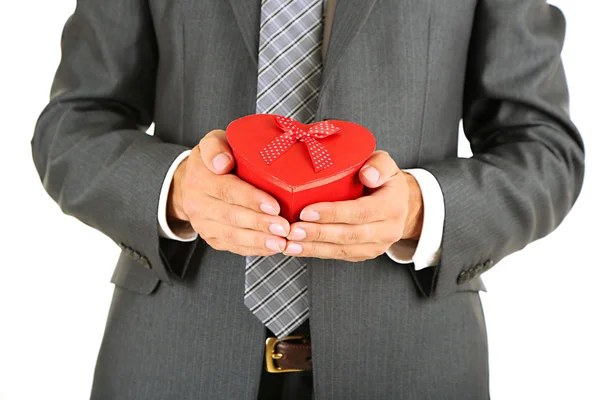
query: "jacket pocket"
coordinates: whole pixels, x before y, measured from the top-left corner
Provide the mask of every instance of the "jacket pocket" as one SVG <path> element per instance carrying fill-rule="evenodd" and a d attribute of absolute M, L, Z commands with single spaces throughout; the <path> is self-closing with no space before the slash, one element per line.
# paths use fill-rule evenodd
<path fill-rule="evenodd" d="M 130 257 L 122 251 L 112 276 L 111 282 L 120 288 L 136 293 L 146 295 L 150 295 L 156 290 L 160 283 L 160 280 L 156 277 L 152 271 Z"/>
<path fill-rule="evenodd" d="M 415 271 L 414 267 L 410 267 L 409 270 L 418 289 L 421 295 L 428 297 L 432 297 L 434 289 L 433 287 L 435 278 L 434 274 L 437 267 L 429 267 L 419 271 Z M 477 292 L 481 291 L 488 292 L 480 276 L 475 279 L 457 286 L 454 292 Z"/>

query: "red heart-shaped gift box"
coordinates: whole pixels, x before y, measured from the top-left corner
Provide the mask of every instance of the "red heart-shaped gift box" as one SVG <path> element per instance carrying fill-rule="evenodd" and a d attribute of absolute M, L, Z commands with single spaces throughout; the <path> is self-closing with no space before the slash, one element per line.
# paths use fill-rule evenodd
<path fill-rule="evenodd" d="M 375 149 L 376 142 L 372 133 L 360 125 L 345 121 L 331 120 L 321 123 L 306 125 L 290 119 L 270 114 L 260 114 L 243 117 L 230 123 L 226 131 L 228 141 L 233 151 L 237 166 L 237 174 L 241 179 L 270 194 L 277 199 L 281 208 L 280 214 L 290 222 L 298 221 L 300 213 L 304 207 L 318 202 L 350 200 L 362 197 L 364 188 L 358 179 L 357 173 Z M 302 138 L 294 138 L 293 133 L 298 133 Z"/>

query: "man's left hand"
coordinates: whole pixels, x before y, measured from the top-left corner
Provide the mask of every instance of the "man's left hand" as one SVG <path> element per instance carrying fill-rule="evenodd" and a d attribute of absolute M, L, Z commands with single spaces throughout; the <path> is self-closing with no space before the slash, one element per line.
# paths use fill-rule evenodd
<path fill-rule="evenodd" d="M 316 203 L 305 208 L 300 215 L 301 222 L 297 222 L 291 225 L 285 254 L 300 257 L 311 257 L 331 259 L 340 259 L 356 262 L 374 258 L 382 254 L 394 243 L 402 239 L 418 240 L 421 233 L 423 217 L 423 205 L 420 187 L 413 176 L 400 170 L 388 153 L 383 151 L 376 151 L 371 156 L 359 173 L 360 180 L 370 191 L 369 195 L 350 201 Z"/>

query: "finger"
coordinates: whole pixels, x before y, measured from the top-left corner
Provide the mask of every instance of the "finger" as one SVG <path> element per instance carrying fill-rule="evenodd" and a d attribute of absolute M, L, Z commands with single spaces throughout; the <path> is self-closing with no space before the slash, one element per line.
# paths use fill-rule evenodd
<path fill-rule="evenodd" d="M 290 230 L 289 222 L 280 216 L 272 216 L 237 205 L 232 205 L 220 200 L 208 197 L 205 202 L 202 210 L 201 225 L 207 219 L 235 227 L 249 229 L 284 237 L 288 235 Z"/>
<path fill-rule="evenodd" d="M 370 257 L 354 257 L 344 260 L 346 261 L 354 263 L 363 262 L 367 260 L 371 259 L 374 257 L 368 258 Z"/>
<path fill-rule="evenodd" d="M 384 221 L 360 225 L 336 224 L 322 224 L 301 222 L 292 224 L 290 232 L 286 239 L 293 241 L 312 242 L 322 242 L 339 244 L 388 243 L 392 243 L 398 240 L 402 232 L 396 228 L 394 223 L 390 221 Z"/>
<path fill-rule="evenodd" d="M 366 196 L 355 200 L 336 202 L 326 202 L 313 204 L 303 209 L 300 215 L 300 219 L 307 222 L 334 223 L 352 224 L 356 225 L 382 221 L 393 216 L 395 211 L 395 206 L 381 196 L 376 197 L 372 196 Z"/>
<path fill-rule="evenodd" d="M 276 199 L 234 175 L 231 174 L 218 177 L 220 179 L 207 180 L 203 186 L 204 192 L 214 198 L 219 199 L 229 204 L 242 206 L 257 211 L 271 215 L 278 215 L 280 211 L 280 207 Z"/>
<path fill-rule="evenodd" d="M 229 173 L 233 168 L 235 164 L 231 149 L 226 138 L 226 132 L 222 130 L 213 130 L 207 134 L 200 140 L 199 147 L 202 159 L 206 167 L 212 172 L 220 175 Z"/>
<path fill-rule="evenodd" d="M 205 241 L 214 249 L 221 251 L 227 251 L 243 256 L 269 256 L 277 253 L 267 250 L 263 250 L 255 248 L 241 246 L 232 244 L 220 239 L 211 238 Z"/>
<path fill-rule="evenodd" d="M 205 221 L 202 227 L 200 228 L 199 233 L 203 238 L 211 238 L 218 239 L 233 245 L 244 247 L 254 248 L 258 251 L 266 252 L 278 253 L 283 251 L 287 243 L 286 239 L 274 235 L 247 229 L 240 228 L 219 223 L 215 221 Z"/>
<path fill-rule="evenodd" d="M 359 172 L 359 178 L 361 182 L 364 185 L 370 188 L 375 188 L 382 185 L 400 171 L 397 165 L 387 152 L 379 150 L 374 152 L 366 162 Z"/>
<path fill-rule="evenodd" d="M 319 242 L 309 242 L 305 243 L 293 242 L 288 242 L 286 247 L 283 253 L 287 255 L 291 255 L 299 257 L 309 257 L 327 259 L 336 259 L 347 260 L 361 258 L 367 259 L 374 258 L 383 253 L 385 250 L 382 245 L 372 244 L 343 245 Z"/>

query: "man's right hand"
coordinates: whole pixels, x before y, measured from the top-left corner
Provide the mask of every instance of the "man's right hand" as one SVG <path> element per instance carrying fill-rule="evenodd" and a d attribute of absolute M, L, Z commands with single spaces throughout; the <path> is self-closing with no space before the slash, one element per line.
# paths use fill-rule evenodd
<path fill-rule="evenodd" d="M 286 240 L 290 227 L 289 222 L 279 216 L 280 207 L 274 198 L 230 173 L 235 164 L 230 147 L 227 142 L 225 130 L 214 130 L 206 135 L 192 151 L 188 158 L 181 163 L 175 172 L 170 190 L 167 208 L 169 224 L 188 223 L 213 249 L 229 251 L 244 256 L 257 255 L 266 256 L 281 252 L 286 246 Z"/>

